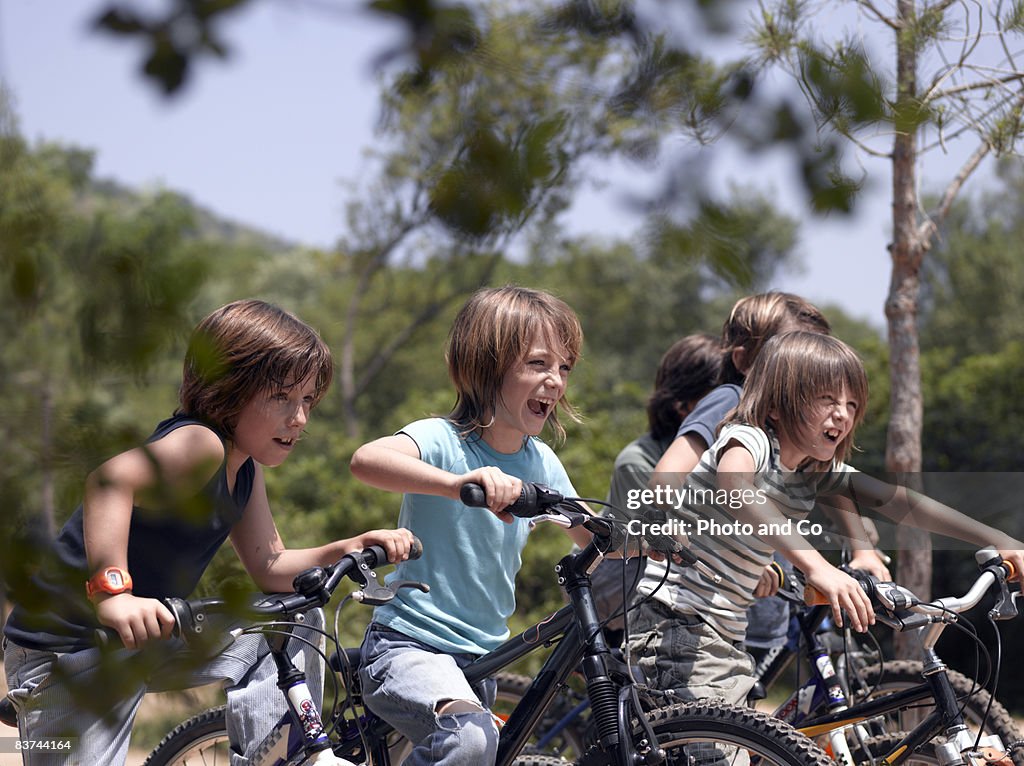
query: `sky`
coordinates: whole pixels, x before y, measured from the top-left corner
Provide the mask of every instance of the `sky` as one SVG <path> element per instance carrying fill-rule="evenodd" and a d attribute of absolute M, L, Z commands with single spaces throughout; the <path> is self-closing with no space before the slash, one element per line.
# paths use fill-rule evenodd
<path fill-rule="evenodd" d="M 21 130 L 30 141 L 53 140 L 95 150 L 95 174 L 141 189 L 170 188 L 220 215 L 299 243 L 329 248 L 344 229 L 344 208 L 351 192 L 349 185 L 370 169 L 363 151 L 373 143 L 378 107 L 373 62 L 395 39 L 396 28 L 362 12 L 362 3 L 349 0 L 310 3 L 261 0 L 232 17 L 222 30 L 232 54 L 227 61 L 212 59 L 201 62 L 184 94 L 167 100 L 139 73 L 142 46 L 90 30 L 89 23 L 105 0 L 0 0 L 0 78 L 12 92 Z M 883 305 L 888 288 L 889 176 L 885 162 L 866 164 L 870 189 L 852 216 L 824 220 L 807 214 L 790 168 L 776 156 L 717 162 L 713 183 L 724 189 L 730 181 L 755 186 L 770 196 L 780 208 L 802 222 L 800 248 L 805 266 L 803 273 L 784 275 L 772 287 L 798 293 L 820 305 L 837 305 L 850 314 L 884 328 Z M 594 170 L 607 183 L 601 191 L 589 191 L 568 213 L 567 223 L 573 232 L 625 236 L 640 223 L 621 201 L 624 193 L 645 191 L 652 179 L 642 170 L 619 163 Z"/>

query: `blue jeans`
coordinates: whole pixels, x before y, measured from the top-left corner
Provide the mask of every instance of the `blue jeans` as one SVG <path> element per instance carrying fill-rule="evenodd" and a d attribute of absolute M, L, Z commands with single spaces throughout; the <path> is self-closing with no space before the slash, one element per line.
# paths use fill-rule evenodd
<path fill-rule="evenodd" d="M 261 635 L 241 635 L 199 669 L 186 659 L 188 653 L 177 639 L 161 643 L 166 651 L 166 662 L 150 669 L 149 679 L 125 690 L 117 705 L 101 713 L 83 709 L 69 690 L 70 683 L 87 690 L 90 684 L 112 683 L 100 670 L 100 649 L 89 649 L 68 653 L 54 653 L 27 648 L 5 641 L 4 664 L 11 699 L 18 710 L 20 736 L 29 739 L 74 737 L 72 751 L 59 754 L 36 751 L 23 751 L 24 766 L 114 766 L 125 763 L 133 721 L 145 693 L 183 689 L 223 681 L 227 694 L 227 722 L 233 766 L 244 766 L 287 709 L 284 697 L 277 686 L 277 670 Z M 290 656 L 305 671 L 310 691 L 318 701 L 322 695 L 323 663 L 318 653 L 297 639 L 289 647 Z M 121 648 L 113 659 L 128 669 L 135 660 L 135 652 Z M 315 629 L 323 626 L 323 612 L 315 610 L 306 613 L 306 626 Z M 297 629 L 296 634 L 319 646 L 323 638 L 311 629 Z"/>
<path fill-rule="evenodd" d="M 489 709 L 494 700 L 497 685 L 491 678 L 477 688 L 471 687 L 461 669 L 476 658 L 469 654 L 447 654 L 394 630 L 371 623 L 363 642 L 360 676 L 364 700 L 368 707 L 411 741 L 414 747 L 404 764 L 408 766 L 487 766 L 495 762 L 498 740 L 498 727 Z M 441 712 L 452 701 L 450 712 Z"/>

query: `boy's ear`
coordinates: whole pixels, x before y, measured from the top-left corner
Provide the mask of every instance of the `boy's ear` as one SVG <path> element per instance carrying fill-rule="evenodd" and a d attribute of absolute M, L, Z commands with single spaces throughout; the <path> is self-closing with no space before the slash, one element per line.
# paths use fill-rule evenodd
<path fill-rule="evenodd" d="M 731 353 L 731 360 L 735 368 L 744 375 L 748 372 L 747 355 L 746 349 L 741 346 L 735 346 Z"/>

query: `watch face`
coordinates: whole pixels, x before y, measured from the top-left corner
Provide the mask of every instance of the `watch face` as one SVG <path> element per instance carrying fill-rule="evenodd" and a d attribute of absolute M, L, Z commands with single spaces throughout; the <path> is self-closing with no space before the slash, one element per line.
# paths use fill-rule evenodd
<path fill-rule="evenodd" d="M 114 571 L 107 571 L 105 574 L 109 586 L 113 588 L 122 588 L 124 585 L 123 579 L 120 572 Z"/>

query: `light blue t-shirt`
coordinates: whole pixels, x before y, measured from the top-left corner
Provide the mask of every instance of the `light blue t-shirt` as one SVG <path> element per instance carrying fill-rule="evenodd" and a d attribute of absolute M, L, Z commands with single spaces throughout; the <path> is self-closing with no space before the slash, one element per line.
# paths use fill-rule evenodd
<path fill-rule="evenodd" d="M 483 654 L 495 648 L 509 637 L 507 622 L 515 608 L 515 578 L 522 564 L 521 553 L 529 532 L 529 520 L 515 518 L 512 524 L 505 524 L 486 509 L 467 507 L 458 501 L 442 497 L 410 493 L 404 495 L 398 525 L 410 529 L 423 543 L 423 556 L 418 560 L 402 562 L 386 580 L 403 579 L 428 583 L 431 592 L 425 594 L 412 588 L 401 589 L 392 603 L 376 608 L 373 620 L 445 652 Z M 440 417 L 413 422 L 399 431 L 416 441 L 422 461 L 459 475 L 480 467 L 493 466 L 520 479 L 545 484 L 569 497 L 577 494 L 558 458 L 550 448 L 537 438 L 526 438 L 521 449 L 513 454 L 498 453 L 477 436 L 462 439 L 453 425 Z"/>

